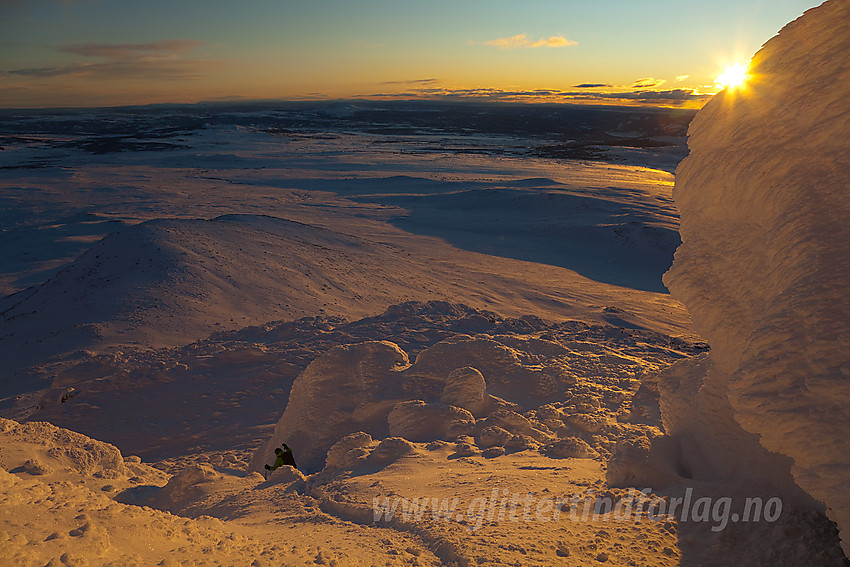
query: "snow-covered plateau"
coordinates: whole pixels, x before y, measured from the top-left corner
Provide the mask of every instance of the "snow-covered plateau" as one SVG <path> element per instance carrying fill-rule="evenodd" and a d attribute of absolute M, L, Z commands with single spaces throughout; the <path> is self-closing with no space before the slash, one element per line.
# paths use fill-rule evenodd
<path fill-rule="evenodd" d="M 699 113 L 665 109 L 406 102 L 258 103 L 51 111 L 0 111 L 0 362 L 0 563 L 15 565 L 616 565 L 620 566 L 847 565 L 840 537 L 847 524 L 847 335 L 850 106 L 841 88 L 850 82 L 850 13 L 846 0 L 832 0 L 790 24 L 754 57 L 748 87 L 719 94 Z M 266 469 L 283 443 L 291 447 L 299 468 Z"/>

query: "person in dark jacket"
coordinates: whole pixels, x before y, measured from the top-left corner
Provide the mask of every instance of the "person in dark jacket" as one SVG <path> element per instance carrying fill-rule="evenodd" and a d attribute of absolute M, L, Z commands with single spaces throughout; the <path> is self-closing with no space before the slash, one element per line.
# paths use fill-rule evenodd
<path fill-rule="evenodd" d="M 282 443 L 283 453 L 283 464 L 291 466 L 296 469 L 298 468 L 291 449 L 286 443 Z"/>
<path fill-rule="evenodd" d="M 288 465 L 294 468 L 298 468 L 293 456 L 292 450 L 284 442 L 282 445 L 283 449 L 279 448 L 275 449 L 276 458 L 273 465 L 265 465 L 265 470 L 273 471 L 284 465 Z"/>

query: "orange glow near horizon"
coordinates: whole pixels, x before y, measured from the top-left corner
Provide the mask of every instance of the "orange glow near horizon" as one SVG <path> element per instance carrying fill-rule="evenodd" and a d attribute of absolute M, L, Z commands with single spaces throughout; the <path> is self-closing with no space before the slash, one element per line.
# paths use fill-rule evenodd
<path fill-rule="evenodd" d="M 740 85 L 742 65 L 733 66 L 717 78 L 724 65 L 745 60 L 787 23 L 823 0 L 784 0 L 769 7 L 761 0 L 716 0 L 712 2 L 683 2 L 678 10 L 647 10 L 644 4 L 623 0 L 602 3 L 541 0 L 530 3 L 501 3 L 499 9 L 484 8 L 488 3 L 439 0 L 428 2 L 387 2 L 383 0 L 296 2 L 261 0 L 217 3 L 214 10 L 203 0 L 133 2 L 82 0 L 0 0 L 0 108 L 87 107 L 244 100 L 440 99 L 700 108 L 716 91 Z M 635 29 L 652 30 L 653 42 L 634 42 Z"/>

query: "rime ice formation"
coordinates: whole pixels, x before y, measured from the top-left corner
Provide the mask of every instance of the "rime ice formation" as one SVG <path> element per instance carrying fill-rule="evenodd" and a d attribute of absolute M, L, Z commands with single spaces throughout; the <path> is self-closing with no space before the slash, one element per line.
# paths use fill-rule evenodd
<path fill-rule="evenodd" d="M 845 552 L 850 551 L 850 388 L 850 143 L 850 99 L 846 98 L 850 75 L 850 2 L 830 0 L 788 25 L 755 55 L 749 67 L 751 79 L 744 89 L 719 93 L 697 116 L 690 126 L 690 155 L 678 168 L 674 196 L 681 213 L 682 244 L 664 281 L 676 297 L 685 303 L 692 315 L 696 330 L 710 342 L 713 367 L 726 391 L 736 419 L 745 430 L 759 435 L 763 447 L 793 459 L 792 473 L 799 486 L 824 503 L 842 531 Z"/>
<path fill-rule="evenodd" d="M 590 327 L 577 322 L 549 323 L 537 318 L 503 319 L 490 312 L 489 333 L 476 335 L 452 334 L 423 348 L 422 324 L 450 316 L 468 320 L 472 311 L 465 307 L 441 302 L 411 303 L 392 307 L 376 321 L 372 336 L 380 335 L 400 341 L 368 341 L 334 346 L 313 360 L 294 380 L 286 408 L 272 436 L 254 454 L 249 469 L 259 471 L 274 459 L 273 450 L 283 442 L 292 447 L 301 470 L 310 473 L 324 469 L 354 468 L 395 446 L 387 439 L 400 438 L 413 442 L 455 443 L 459 455 L 491 449 L 501 454 L 529 450 L 559 456 L 607 456 L 618 438 L 631 434 L 628 426 L 618 423 L 617 416 L 625 412 L 637 377 L 656 372 L 669 363 L 699 351 L 699 346 L 680 343 L 643 331 L 629 332 L 608 326 Z M 389 334 L 395 321 L 416 332 L 415 338 Z M 576 438 L 592 448 L 585 451 Z M 382 449 L 375 443 L 391 443 Z"/>
<path fill-rule="evenodd" d="M 455 406 L 439 403 L 428 403 L 421 400 L 414 400 L 397 403 L 387 417 L 390 435 L 402 437 L 412 441 L 422 442 L 435 440 L 447 436 L 454 438 L 471 430 L 475 420 L 474 416 L 466 410 Z"/>
<path fill-rule="evenodd" d="M 443 403 L 466 409 L 474 414 L 479 414 L 486 410 L 489 404 L 486 393 L 486 383 L 481 372 L 474 368 L 469 366 L 455 370 L 449 374 L 441 394 L 441 399 Z"/>
<path fill-rule="evenodd" d="M 292 448 L 301 467 L 308 470 L 320 468 L 331 445 L 349 433 L 361 431 L 386 438 L 388 432 L 387 415 L 396 403 L 404 399 L 400 391 L 401 380 L 398 370 L 408 365 L 408 357 L 396 344 L 385 341 L 369 341 L 363 343 L 337 346 L 311 363 L 293 384 L 289 402 L 272 438 L 254 455 L 251 464 L 252 470 L 261 470 L 264 462 L 270 463 L 274 448 L 284 441 Z"/>
<path fill-rule="evenodd" d="M 727 485 L 738 484 L 754 486 L 781 494 L 787 506 L 798 503 L 805 507 L 822 511 L 822 507 L 796 485 L 791 472 L 793 461 L 787 456 L 769 451 L 760 445 L 758 435 L 744 430 L 736 420 L 727 395 L 727 378 L 714 367 L 709 352 L 677 363 L 662 371 L 658 376 L 659 404 L 666 437 L 653 440 L 646 458 L 635 467 L 628 459 L 623 459 L 627 472 L 634 474 L 636 484 L 644 483 L 655 488 L 671 483 L 671 470 L 661 465 L 673 462 L 677 474 L 698 481 L 720 481 Z M 609 464 L 608 479 L 612 479 L 612 468 Z M 625 457 L 634 457 L 626 448 Z"/>

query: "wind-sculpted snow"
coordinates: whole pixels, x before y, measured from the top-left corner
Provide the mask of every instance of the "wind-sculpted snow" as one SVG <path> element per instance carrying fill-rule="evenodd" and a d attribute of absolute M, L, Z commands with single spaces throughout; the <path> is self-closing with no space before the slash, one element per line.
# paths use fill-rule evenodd
<path fill-rule="evenodd" d="M 535 317 L 515 319 L 461 305 L 435 301 L 426 303 L 413 302 L 392 306 L 380 315 L 350 322 L 338 317 L 308 317 L 296 321 L 276 322 L 220 333 L 179 348 L 146 349 L 125 347 L 105 353 L 80 352 L 65 360 L 33 368 L 18 381 L 10 380 L 3 385 L 14 394 L 2 411 L 8 418 L 45 420 L 105 440 L 146 458 L 159 459 L 187 451 L 245 449 L 267 437 L 285 408 L 293 381 L 310 363 L 337 346 L 370 341 L 391 341 L 413 358 L 436 344 L 440 346 L 412 367 L 417 390 L 403 399 L 426 399 L 466 409 L 478 417 L 491 407 L 490 393 L 537 407 L 547 398 L 548 375 L 570 383 L 596 377 L 613 385 L 657 370 L 701 350 L 704 345 L 650 331 L 568 321 L 554 324 Z M 490 360 L 491 354 L 508 353 L 520 360 Z M 476 376 L 479 370 L 491 375 L 488 393 L 482 376 Z M 440 357 L 452 359 L 444 366 Z M 464 357 L 468 363 L 456 365 Z"/>
<path fill-rule="evenodd" d="M 792 473 L 799 486 L 826 504 L 843 533 L 845 551 L 850 550 L 850 446 L 847 433 L 850 428 L 850 256 L 850 103 L 846 93 L 850 78 L 850 4 L 842 0 L 831 0 L 788 25 L 755 55 L 749 67 L 750 80 L 744 88 L 718 94 L 693 120 L 690 131 L 690 155 L 678 168 L 674 196 L 681 213 L 682 244 L 665 281 L 675 296 L 685 303 L 693 317 L 696 330 L 709 341 L 715 371 L 724 377 L 736 420 L 749 432 L 757 433 L 764 447 L 793 459 Z"/>
<path fill-rule="evenodd" d="M 372 340 L 334 346 L 315 358 L 294 380 L 286 408 L 273 434 L 255 453 L 249 468 L 258 471 L 273 460 L 273 449 L 285 441 L 299 456 L 298 465 L 311 473 L 322 469 L 334 444 L 358 431 L 375 439 L 401 437 L 418 442 L 438 440 L 452 441 L 467 436 L 483 450 L 496 446 L 503 450 L 539 449 L 544 454 L 558 454 L 563 439 L 581 438 L 594 445 L 594 454 L 608 454 L 626 429 L 616 419 L 627 417 L 634 387 L 640 378 L 701 350 L 700 345 L 689 344 L 652 333 L 606 326 L 590 327 L 577 322 L 551 323 L 535 317 L 513 319 L 442 302 L 393 306 L 379 318 L 370 318 L 357 323 L 370 331 L 359 336 L 391 338 L 404 344 L 404 350 L 396 342 Z M 331 451 L 331 461 L 337 461 L 339 451 Z"/>

